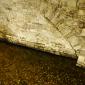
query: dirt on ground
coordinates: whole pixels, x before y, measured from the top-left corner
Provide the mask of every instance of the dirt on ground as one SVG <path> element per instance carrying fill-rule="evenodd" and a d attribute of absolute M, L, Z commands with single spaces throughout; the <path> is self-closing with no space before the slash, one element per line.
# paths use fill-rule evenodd
<path fill-rule="evenodd" d="M 0 41 L 0 85 L 85 85 L 85 69 L 77 67 L 76 65 L 76 61 L 78 61 L 71 58 L 67 58 L 62 56 L 55 55 L 48 53 L 43 52 L 30 48 L 28 48 L 16 45 L 11 44 L 6 42 Z"/>

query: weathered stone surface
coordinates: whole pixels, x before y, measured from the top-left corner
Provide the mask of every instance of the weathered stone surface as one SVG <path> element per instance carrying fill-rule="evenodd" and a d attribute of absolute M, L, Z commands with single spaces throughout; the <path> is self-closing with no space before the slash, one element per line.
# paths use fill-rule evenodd
<path fill-rule="evenodd" d="M 65 0 L 1 0 L 0 3 L 0 36 L 1 38 L 6 39 L 10 42 L 27 46 L 27 47 L 31 47 L 43 50 L 44 51 L 46 51 L 59 55 L 72 56 L 70 57 L 76 58 L 77 55 L 79 58 L 77 63 L 79 63 L 76 65 L 82 66 L 80 65 L 85 66 L 85 53 L 84 55 L 85 49 L 85 9 L 84 0 L 69 0 L 71 1 Z"/>

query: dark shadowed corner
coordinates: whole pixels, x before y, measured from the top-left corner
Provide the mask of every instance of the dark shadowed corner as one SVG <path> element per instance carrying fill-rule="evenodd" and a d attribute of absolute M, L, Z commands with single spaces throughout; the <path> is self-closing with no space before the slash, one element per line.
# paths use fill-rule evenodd
<path fill-rule="evenodd" d="M 85 85 L 85 69 L 80 68 L 75 66 L 76 62 L 77 61 L 71 58 L 68 58 L 51 54 L 50 53 L 42 52 L 37 50 L 31 49 L 33 48 L 28 48 L 21 46 L 19 46 L 12 44 L 6 42 L 0 41 L 0 85 Z"/>

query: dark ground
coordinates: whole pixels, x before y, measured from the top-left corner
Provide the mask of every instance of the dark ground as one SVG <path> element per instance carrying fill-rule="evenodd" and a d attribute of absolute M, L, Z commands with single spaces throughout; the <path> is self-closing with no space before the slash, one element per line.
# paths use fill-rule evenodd
<path fill-rule="evenodd" d="M 31 49 L 32 48 L 27 48 L 10 44 L 5 42 L 0 41 L 0 85 L 85 85 L 85 69 L 80 68 L 75 66 L 76 62 L 77 61 L 70 58 L 67 58 L 60 56 L 55 55 Z"/>

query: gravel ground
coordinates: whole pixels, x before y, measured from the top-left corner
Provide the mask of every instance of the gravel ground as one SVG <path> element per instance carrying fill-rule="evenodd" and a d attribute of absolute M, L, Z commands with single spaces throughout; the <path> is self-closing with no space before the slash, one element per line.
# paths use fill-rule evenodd
<path fill-rule="evenodd" d="M 77 61 L 70 58 L 68 58 L 61 56 L 59 56 L 48 53 L 43 52 L 29 48 L 24 47 L 20 46 L 14 45 L 11 44 L 6 42 L 0 41 L 0 85 L 85 85 L 85 69 L 81 68 L 75 66 L 76 62 Z"/>

